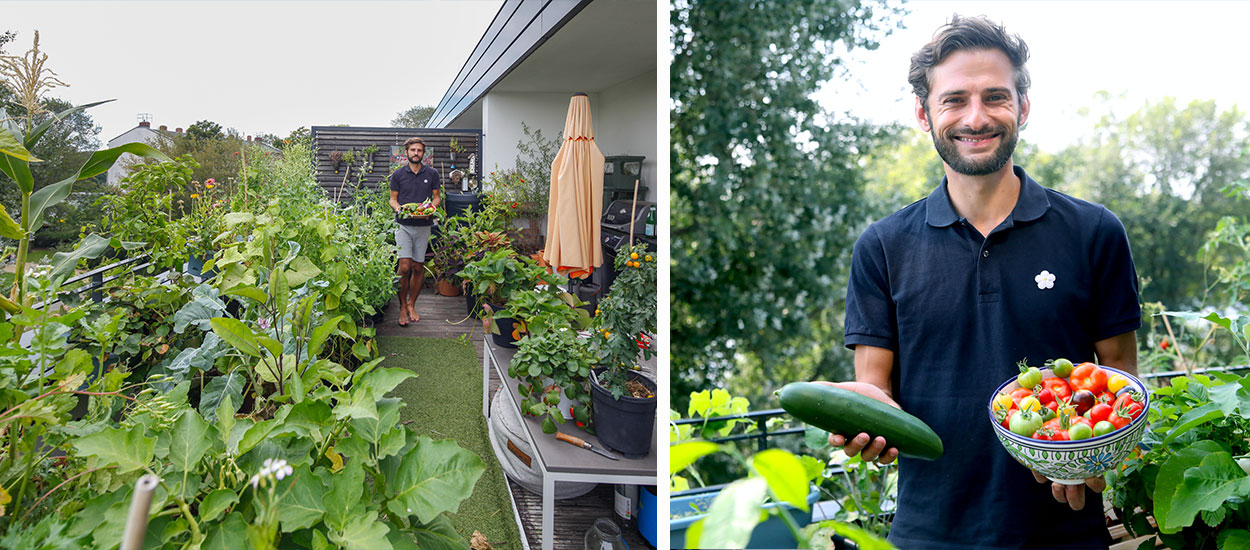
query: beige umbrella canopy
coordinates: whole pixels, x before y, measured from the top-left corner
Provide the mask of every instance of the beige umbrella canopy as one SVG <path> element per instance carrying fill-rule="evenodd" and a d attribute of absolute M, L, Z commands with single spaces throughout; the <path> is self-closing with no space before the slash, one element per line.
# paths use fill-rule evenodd
<path fill-rule="evenodd" d="M 561 274 L 582 279 L 602 264 L 602 250 L 600 244 L 600 223 L 602 204 L 605 158 L 595 143 L 588 96 L 582 92 L 572 96 L 564 130 L 564 141 L 552 165 L 552 180 L 550 185 L 547 234 L 543 258 Z"/>

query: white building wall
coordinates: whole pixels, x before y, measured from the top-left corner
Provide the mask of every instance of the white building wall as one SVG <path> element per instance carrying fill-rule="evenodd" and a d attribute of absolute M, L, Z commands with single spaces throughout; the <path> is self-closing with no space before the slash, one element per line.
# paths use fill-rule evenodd
<path fill-rule="evenodd" d="M 572 92 L 566 93 L 491 92 L 484 97 L 482 111 L 483 151 L 485 162 L 481 168 L 484 175 L 498 168 L 507 169 L 515 167 L 518 154 L 517 145 L 524 137 L 522 121 L 533 130 L 541 128 L 544 138 L 553 138 L 563 130 Z M 597 134 L 599 125 L 596 110 L 598 101 L 596 94 L 589 94 L 592 116 Z"/>
<path fill-rule="evenodd" d="M 597 111 L 593 111 L 597 143 L 605 156 L 624 155 L 645 156 L 641 173 L 642 184 L 647 187 L 645 201 L 656 201 L 658 180 L 656 169 L 658 152 L 656 120 L 657 105 L 656 85 L 657 72 L 653 70 L 601 92 Z M 592 98 L 592 110 L 597 106 Z"/>
<path fill-rule="evenodd" d="M 141 142 L 152 144 L 157 136 L 156 132 L 149 127 L 138 126 L 107 142 L 109 148 L 131 143 Z M 107 185 L 115 188 L 123 178 L 130 172 L 130 167 L 141 158 L 128 153 L 123 153 L 107 172 Z"/>

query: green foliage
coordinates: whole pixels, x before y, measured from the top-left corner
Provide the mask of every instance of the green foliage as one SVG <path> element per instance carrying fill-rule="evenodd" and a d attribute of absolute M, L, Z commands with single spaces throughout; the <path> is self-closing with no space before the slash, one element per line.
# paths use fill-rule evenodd
<path fill-rule="evenodd" d="M 201 120 L 190 125 L 186 130 L 185 135 L 188 139 L 200 141 L 217 140 L 222 140 L 227 136 L 220 125 L 210 120 Z"/>
<path fill-rule="evenodd" d="M 615 269 L 619 272 L 608 294 L 600 301 L 593 325 L 597 335 L 592 338 L 599 357 L 599 364 L 606 368 L 598 377 L 599 384 L 611 392 L 616 400 L 625 394 L 629 371 L 638 369 L 639 358 L 648 359 L 654 356 L 655 350 L 652 339 L 657 330 L 657 259 L 640 244 L 632 244 L 621 249 L 615 260 Z"/>
<path fill-rule="evenodd" d="M 157 266 L 168 267 L 179 265 L 185 260 L 186 242 L 181 236 L 182 231 L 175 221 L 184 215 L 192 186 L 192 175 L 199 165 L 191 156 L 179 156 L 168 162 L 149 164 L 138 164 L 120 183 L 120 192 L 102 195 L 95 204 L 102 207 L 105 215 L 99 228 L 122 240 L 144 242 Z"/>
<path fill-rule="evenodd" d="M 1250 525 L 1250 480 L 1243 462 L 1250 456 L 1250 443 L 1244 437 L 1245 430 L 1250 427 L 1250 378 L 1218 373 L 1213 377 L 1198 375 L 1171 379 L 1171 385 L 1152 391 L 1149 415 L 1150 425 L 1141 445 L 1148 451 L 1131 456 L 1121 468 L 1107 473 L 1113 503 L 1130 532 L 1137 536 L 1156 532 L 1146 521 L 1146 514 L 1154 515 L 1160 540 L 1170 548 L 1225 548 L 1224 543 L 1229 537 L 1241 537 Z"/>
<path fill-rule="evenodd" d="M 404 128 L 425 128 L 429 120 L 430 116 L 434 113 L 435 107 L 418 105 L 410 108 L 397 114 L 390 122 L 391 127 Z"/>
<path fill-rule="evenodd" d="M 572 416 L 581 424 L 588 424 L 590 419 L 590 396 L 587 381 L 596 359 L 586 340 L 579 337 L 576 332 L 566 328 L 527 335 L 518 342 L 518 349 L 508 367 L 508 375 L 521 383 L 519 390 L 522 397 L 521 409 L 525 414 L 563 424 L 563 412 L 559 406 L 561 393 L 572 402 Z"/>
<path fill-rule="evenodd" d="M 810 98 L 827 81 L 839 73 L 839 51 L 874 46 L 898 10 L 872 2 L 741 3 L 689 0 L 675 3 L 672 10 L 671 118 L 672 328 L 672 394 L 678 398 L 721 378 L 739 355 L 752 354 L 770 366 L 802 355 L 821 326 L 836 326 L 844 289 L 839 279 L 849 261 L 849 250 L 865 216 L 859 209 L 863 178 L 855 161 L 869 143 L 870 133 L 857 124 L 840 122 Z"/>

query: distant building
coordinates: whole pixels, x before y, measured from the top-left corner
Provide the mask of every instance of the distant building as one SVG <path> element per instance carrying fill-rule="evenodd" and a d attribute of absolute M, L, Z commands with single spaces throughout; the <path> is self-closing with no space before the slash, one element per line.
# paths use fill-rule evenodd
<path fill-rule="evenodd" d="M 146 143 L 154 146 L 159 136 L 164 135 L 173 137 L 183 135 L 184 131 L 182 127 L 171 131 L 163 124 L 157 129 L 152 129 L 150 121 L 142 121 L 135 127 L 107 142 L 109 148 L 131 143 Z M 107 185 L 114 188 L 130 171 L 130 167 L 140 158 L 125 152 L 119 159 L 107 172 Z M 253 140 L 249 135 L 246 140 L 262 147 L 266 152 L 280 152 L 277 148 L 258 139 Z"/>

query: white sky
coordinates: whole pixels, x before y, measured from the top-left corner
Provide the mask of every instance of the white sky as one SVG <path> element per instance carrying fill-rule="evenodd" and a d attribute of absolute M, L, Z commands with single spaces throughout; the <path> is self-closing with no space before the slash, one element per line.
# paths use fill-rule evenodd
<path fill-rule="evenodd" d="M 1182 105 L 1192 100 L 1216 100 L 1219 108 L 1250 109 L 1250 93 L 1244 59 L 1250 48 L 1250 34 L 1244 26 L 1250 18 L 1250 2 L 1228 0 L 1212 2 L 1148 1 L 917 1 L 904 5 L 912 13 L 904 18 L 905 29 L 894 31 L 876 51 L 863 51 L 853 57 L 852 74 L 860 83 L 834 82 L 816 96 L 826 108 L 882 123 L 896 121 L 916 127 L 912 109 L 915 100 L 906 81 L 910 56 L 932 38 L 933 33 L 953 15 L 986 15 L 1022 37 L 1030 49 L 1029 71 L 1032 78 L 1030 120 L 1021 137 L 1053 153 L 1076 140 L 1090 126 L 1076 114 L 1079 107 L 1097 105 L 1093 95 L 1101 89 L 1125 98 L 1115 108 L 1116 115 L 1125 116 L 1147 102 L 1171 95 Z"/>
<path fill-rule="evenodd" d="M 47 66 L 71 87 L 53 89 L 48 95 L 79 104 L 115 98 L 112 102 L 87 111 L 102 129 L 98 136 L 102 144 L 138 125 L 138 113 L 152 113 L 152 126 L 187 127 L 198 120 L 209 120 L 247 135 L 269 133 L 284 137 L 300 126 L 347 124 L 355 126 L 387 126 L 396 114 L 416 105 L 437 105 L 500 7 L 503 0 L 355 1 L 137 2 L 0 1 L 0 31 L 16 31 L 19 37 L 5 46 L 6 55 L 20 55 L 30 48 L 34 30 L 40 30 L 40 49 L 48 54 Z"/>

